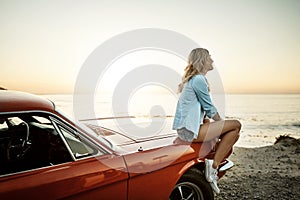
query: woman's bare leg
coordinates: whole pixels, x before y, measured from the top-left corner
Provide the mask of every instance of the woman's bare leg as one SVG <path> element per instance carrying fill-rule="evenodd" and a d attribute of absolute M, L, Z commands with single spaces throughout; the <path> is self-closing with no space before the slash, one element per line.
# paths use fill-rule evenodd
<path fill-rule="evenodd" d="M 201 125 L 198 136 L 199 137 L 192 142 L 200 142 L 209 141 L 216 138 L 222 137 L 215 154 L 214 159 L 213 168 L 217 168 L 220 163 L 231 149 L 239 137 L 239 133 L 241 128 L 241 124 L 239 121 L 235 120 L 224 120 L 220 121 L 217 121 L 209 123 L 205 123 Z"/>

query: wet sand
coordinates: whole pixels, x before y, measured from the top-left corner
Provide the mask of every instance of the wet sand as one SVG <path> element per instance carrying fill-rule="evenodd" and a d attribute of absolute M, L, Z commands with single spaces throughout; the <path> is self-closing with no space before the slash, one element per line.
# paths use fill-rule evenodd
<path fill-rule="evenodd" d="M 216 195 L 215 200 L 227 199 L 229 200 L 240 199 L 279 199 L 283 200 L 300 199 L 300 139 L 292 138 L 288 136 L 280 136 L 276 141 L 274 145 L 257 148 L 247 148 L 235 147 L 233 153 L 230 157 L 230 160 L 234 162 L 235 166 L 225 174 L 219 182 L 220 194 Z"/>

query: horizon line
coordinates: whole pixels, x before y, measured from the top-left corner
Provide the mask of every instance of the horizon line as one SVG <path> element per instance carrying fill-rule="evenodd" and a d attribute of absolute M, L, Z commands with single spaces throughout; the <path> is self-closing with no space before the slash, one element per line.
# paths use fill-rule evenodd
<path fill-rule="evenodd" d="M 298 95 L 300 94 L 300 90 L 299 92 L 289 92 L 291 91 L 285 92 L 228 92 L 224 91 L 224 94 L 227 95 Z M 9 89 L 1 87 L 0 86 L 0 90 L 4 90 L 17 91 L 30 93 L 38 95 L 72 95 L 75 93 L 73 92 L 52 92 L 54 91 L 48 92 L 37 92 L 26 90 Z M 110 93 L 114 91 L 112 90 L 113 91 L 108 91 L 102 93 Z M 95 92 L 94 94 L 99 94 L 99 92 Z M 212 94 L 214 94 L 213 91 Z"/>

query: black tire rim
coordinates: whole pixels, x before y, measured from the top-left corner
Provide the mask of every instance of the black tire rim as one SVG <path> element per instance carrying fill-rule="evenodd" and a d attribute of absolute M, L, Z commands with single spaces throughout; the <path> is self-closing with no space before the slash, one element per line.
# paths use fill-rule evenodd
<path fill-rule="evenodd" d="M 201 190 L 196 184 L 189 182 L 182 182 L 178 184 L 177 184 L 173 190 L 171 196 L 170 195 L 170 200 L 204 200 L 204 198 L 203 194 Z"/>

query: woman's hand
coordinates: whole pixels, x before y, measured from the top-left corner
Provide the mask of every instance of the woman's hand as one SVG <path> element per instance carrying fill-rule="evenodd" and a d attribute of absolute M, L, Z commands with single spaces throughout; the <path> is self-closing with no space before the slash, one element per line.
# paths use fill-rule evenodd
<path fill-rule="evenodd" d="M 220 113 L 216 113 L 213 118 L 214 121 L 221 121 L 222 119 L 219 114 Z"/>

